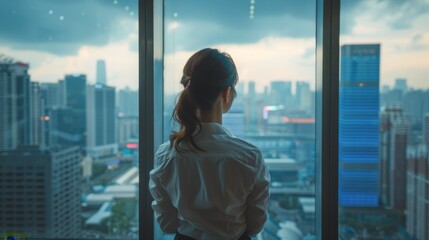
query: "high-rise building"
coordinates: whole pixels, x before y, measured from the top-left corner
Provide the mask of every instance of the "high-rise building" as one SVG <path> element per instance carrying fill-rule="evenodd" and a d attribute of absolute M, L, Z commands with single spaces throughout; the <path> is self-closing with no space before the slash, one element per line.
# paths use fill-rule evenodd
<path fill-rule="evenodd" d="M 282 105 L 286 107 L 290 107 L 294 105 L 293 103 L 292 94 L 291 82 L 289 81 L 274 81 L 270 82 L 270 90 L 271 88 L 270 95 L 271 100 L 270 104 L 273 105 Z"/>
<path fill-rule="evenodd" d="M 105 61 L 103 60 L 98 60 L 96 66 L 96 83 L 100 83 L 106 85 L 107 83 L 106 72 L 106 68 Z"/>
<path fill-rule="evenodd" d="M 46 108 L 55 107 L 61 107 L 66 106 L 66 94 L 64 80 L 61 80 L 57 83 L 41 83 L 40 85 L 40 89 L 42 97 L 45 99 L 45 106 Z"/>
<path fill-rule="evenodd" d="M 0 189 L 2 189 L 2 195 L 0 203 L 0 236 L 5 236 L 6 232 L 24 233 L 29 237 L 42 239 L 53 238 L 80 238 L 81 221 L 80 210 L 80 154 L 78 146 L 60 149 L 42 150 L 35 146 L 21 146 L 14 150 L 6 151 L 0 151 Z"/>
<path fill-rule="evenodd" d="M 47 127 L 45 133 L 46 146 L 54 147 L 59 146 L 81 146 L 82 142 L 82 134 L 76 130 L 75 123 L 75 117 L 76 113 L 72 108 L 68 107 L 51 107 L 46 110 L 46 115 L 44 121 Z"/>
<path fill-rule="evenodd" d="M 414 125 L 422 126 L 422 122 L 424 117 L 426 113 L 429 113 L 429 90 L 422 90 L 418 89 L 420 90 L 411 90 L 407 92 L 404 96 L 403 101 L 403 106 L 404 112 L 410 115 Z"/>
<path fill-rule="evenodd" d="M 118 113 L 120 117 L 137 117 L 139 116 L 138 111 L 139 113 L 139 96 L 138 91 L 131 90 L 131 89 L 127 87 L 127 88 L 123 89 L 118 92 L 118 103 L 119 103 L 118 107 L 119 113 Z"/>
<path fill-rule="evenodd" d="M 380 44 L 372 45 L 343 45 L 341 48 L 341 72 L 339 102 L 339 205 L 345 207 L 374 207 L 378 206 L 379 196 L 379 163 L 378 157 L 379 149 L 379 86 L 380 64 Z"/>
<path fill-rule="evenodd" d="M 45 128 L 44 119 L 44 100 L 42 97 L 39 83 L 35 82 L 31 82 L 31 92 L 30 97 L 31 95 L 30 103 L 31 107 L 30 108 L 30 129 L 31 127 L 30 136 L 30 145 L 40 145 L 43 149 L 45 143 L 44 138 L 44 126 Z"/>
<path fill-rule="evenodd" d="M 68 107 L 72 113 L 73 119 L 73 126 L 68 131 L 71 135 L 79 139 L 77 143 L 83 150 L 86 146 L 86 138 L 87 106 L 86 101 L 87 99 L 86 94 L 87 89 L 86 82 L 87 84 L 86 75 L 66 75 L 65 77 L 66 103 L 66 107 Z"/>
<path fill-rule="evenodd" d="M 0 59 L 0 142 L 0 150 L 12 150 L 21 145 L 25 145 L 30 144 L 31 138 L 30 103 L 31 93 L 30 77 L 28 73 L 29 65 L 24 63 L 14 61 L 10 59 Z"/>
<path fill-rule="evenodd" d="M 111 156 L 117 152 L 116 125 L 115 96 L 115 88 L 100 84 L 96 84 L 88 87 L 87 104 L 88 113 L 87 120 L 87 153 L 95 159 L 106 156 Z"/>
<path fill-rule="evenodd" d="M 411 127 L 409 118 L 405 115 L 400 107 L 390 107 L 385 109 L 381 112 L 380 141 L 380 192 L 381 204 L 385 207 L 399 211 L 404 211 L 406 207 L 406 178 L 407 156 L 407 147 L 409 144 L 409 136 Z"/>
<path fill-rule="evenodd" d="M 309 113 L 312 112 L 312 98 L 311 93 L 310 86 L 309 82 L 299 81 L 297 82 L 296 83 L 296 100 L 295 102 L 299 108 L 301 110 L 305 111 Z"/>
<path fill-rule="evenodd" d="M 413 147 L 409 147 L 407 154 L 408 156 L 407 166 L 408 164 L 407 173 L 407 190 L 406 201 L 407 205 L 406 228 L 408 233 L 414 238 L 411 239 L 429 239 L 429 227 L 428 229 L 429 221 L 429 150 L 427 146 L 423 145 Z"/>
<path fill-rule="evenodd" d="M 247 97 L 245 112 L 245 116 L 246 122 L 250 127 L 251 128 L 257 124 L 258 120 L 258 111 L 257 100 L 258 102 L 256 91 L 255 82 L 253 81 L 248 82 Z"/>

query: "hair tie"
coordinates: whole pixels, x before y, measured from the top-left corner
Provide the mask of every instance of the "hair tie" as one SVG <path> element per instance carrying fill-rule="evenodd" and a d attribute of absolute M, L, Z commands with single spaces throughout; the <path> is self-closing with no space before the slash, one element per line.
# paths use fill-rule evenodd
<path fill-rule="evenodd" d="M 191 77 L 187 76 L 184 77 L 185 82 L 184 87 L 187 88 L 189 87 L 191 81 Z"/>

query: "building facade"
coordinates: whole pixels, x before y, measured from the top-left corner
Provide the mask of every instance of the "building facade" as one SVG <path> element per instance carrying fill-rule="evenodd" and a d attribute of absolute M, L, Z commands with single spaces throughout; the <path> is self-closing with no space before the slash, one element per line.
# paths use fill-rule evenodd
<path fill-rule="evenodd" d="M 406 202 L 407 206 L 406 227 L 408 233 L 413 237 L 420 239 L 429 239 L 429 230 L 428 226 L 429 212 L 429 150 L 427 146 L 423 145 L 409 148 L 407 153 L 408 157 L 407 166 L 407 197 Z"/>
<path fill-rule="evenodd" d="M 377 44 L 373 45 L 343 45 L 341 48 L 341 55 L 339 107 L 339 205 L 345 207 L 374 207 L 378 206 L 379 196 L 379 163 L 378 159 L 379 143 L 379 86 L 380 64 L 380 45 Z"/>
<path fill-rule="evenodd" d="M 0 136 L 0 150 L 10 150 L 14 149 L 20 145 L 30 144 L 31 138 L 30 104 L 31 98 L 31 90 L 30 77 L 28 73 L 29 65 L 24 63 L 14 61 L 10 59 L 0 59 L 0 132 L 2 133 Z"/>
<path fill-rule="evenodd" d="M 88 87 L 87 110 L 88 115 L 87 122 L 87 153 L 95 159 L 97 159 L 106 156 L 111 156 L 117 152 L 116 125 L 115 96 L 115 88 L 100 84 L 96 84 Z"/>
<path fill-rule="evenodd" d="M 382 206 L 399 211 L 404 211 L 406 208 L 406 179 L 407 157 L 407 147 L 409 144 L 411 126 L 409 118 L 403 112 L 402 108 L 398 107 L 389 107 L 383 109 L 381 113 L 380 138 L 380 195 Z"/>
<path fill-rule="evenodd" d="M 0 151 L 0 187 L 3 197 L 0 198 L 0 237 L 9 232 L 22 233 L 33 238 L 76 238 L 80 236 L 81 223 L 80 208 L 80 152 L 78 147 L 72 147 L 59 149 L 41 150 L 35 146 L 20 146 L 16 150 L 6 151 Z"/>
<path fill-rule="evenodd" d="M 85 149 L 86 145 L 86 124 L 87 118 L 86 91 L 86 87 L 87 82 L 86 75 L 66 75 L 65 77 L 66 103 L 66 107 L 69 108 L 73 117 L 73 126 L 69 129 L 69 133 L 74 136 L 78 137 L 77 145 L 84 149 Z"/>

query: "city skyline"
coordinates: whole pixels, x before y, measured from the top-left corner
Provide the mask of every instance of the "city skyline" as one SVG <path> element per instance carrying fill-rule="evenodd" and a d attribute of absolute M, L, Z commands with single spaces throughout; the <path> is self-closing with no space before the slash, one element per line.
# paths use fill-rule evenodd
<path fill-rule="evenodd" d="M 37 42 L 29 42 L 16 35 L 6 37 L 0 34 L 0 53 L 9 56 L 13 56 L 19 61 L 26 61 L 32 65 L 30 72 L 34 81 L 45 82 L 55 82 L 66 72 L 72 74 L 86 73 L 89 83 L 96 83 L 96 73 L 93 67 L 97 59 L 104 59 L 109 67 L 108 77 L 110 85 L 120 88 L 128 86 L 134 90 L 138 89 L 138 24 L 134 1 L 120 2 L 116 4 L 112 3 L 102 5 L 99 11 L 107 11 L 118 21 L 113 24 L 109 19 L 106 27 L 114 37 L 108 37 L 97 30 L 92 33 L 103 40 L 95 43 L 74 37 L 70 43 L 65 43 L 61 36 L 52 39 L 52 48 Z M 341 44 L 380 42 L 383 46 L 383 56 L 381 64 L 381 84 L 393 85 L 396 78 L 406 77 L 410 87 L 423 88 L 426 80 L 425 56 L 429 51 L 429 37 L 424 34 L 415 34 L 424 32 L 425 27 L 424 22 L 428 21 L 429 15 L 416 14 L 415 18 L 404 18 L 402 13 L 390 19 L 385 15 L 375 23 L 371 20 L 381 11 L 396 12 L 402 6 L 397 3 L 385 3 L 366 1 L 355 3 L 345 1 L 344 8 L 348 18 L 355 21 L 345 20 L 348 30 L 341 32 Z M 209 44 L 208 40 L 199 43 L 199 47 L 210 46 L 229 52 L 236 61 L 242 82 L 257 81 L 258 85 L 263 82 L 282 79 L 286 76 L 293 80 L 309 80 L 314 90 L 315 62 L 315 41 L 313 37 L 293 36 L 293 32 L 280 36 L 261 33 L 251 41 L 240 42 L 236 39 L 227 39 L 220 43 Z M 186 60 L 193 52 L 181 45 L 171 45 L 166 42 L 165 65 L 171 67 L 165 73 L 166 81 L 170 83 L 166 92 L 176 92 L 181 89 L 179 83 L 182 68 Z M 167 12 L 165 29 L 167 37 L 171 38 L 174 31 L 177 41 L 186 44 L 185 35 L 197 26 L 189 23 L 191 16 L 184 16 L 179 12 Z M 61 16 L 56 10 L 50 15 L 50 7 L 41 4 L 34 6 L 40 19 L 52 15 L 58 23 L 54 23 L 46 19 L 42 23 L 54 28 L 70 24 L 70 13 L 65 9 L 60 10 L 65 14 L 63 20 L 57 19 Z M 20 20 L 21 15 L 13 15 L 13 10 L 19 6 L 3 7 L 4 16 Z M 404 6 L 405 12 L 412 12 L 423 6 L 420 4 Z M 290 18 L 300 26 L 305 23 L 310 27 L 316 27 L 303 18 L 296 19 Z M 65 53 L 61 52 L 58 46 L 72 45 L 73 52 Z M 263 21 L 267 13 L 259 12 L 252 21 Z M 177 28 L 172 28 L 167 25 L 176 21 Z M 91 19 L 91 24 L 97 26 L 97 19 Z M 401 31 L 401 38 L 395 35 L 396 31 Z M 269 65 L 260 63 L 276 63 L 280 64 Z M 77 13 L 85 10 L 76 9 Z M 66 34 L 65 29 L 59 32 Z M 81 8 L 87 7 L 85 2 Z M 265 70 L 260 72 L 262 66 Z M 134 16 L 129 15 L 134 11 Z M 158 60 L 162 56 L 156 56 Z"/>

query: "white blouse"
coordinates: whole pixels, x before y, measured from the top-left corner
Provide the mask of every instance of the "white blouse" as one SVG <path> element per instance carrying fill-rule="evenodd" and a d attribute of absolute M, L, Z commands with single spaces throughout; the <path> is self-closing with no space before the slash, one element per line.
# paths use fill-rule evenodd
<path fill-rule="evenodd" d="M 149 189 L 154 199 L 152 203 L 156 218 L 162 230 L 166 233 L 173 233 L 177 232 L 190 237 L 203 240 L 238 239 L 246 230 L 249 235 L 254 235 L 261 231 L 267 218 L 266 214 L 269 198 L 269 188 L 270 176 L 260 151 L 258 148 L 231 135 L 228 130 L 218 123 L 202 123 L 201 131 L 194 138 L 197 145 L 206 151 L 191 151 L 186 143 L 179 145 L 186 151 L 179 153 L 167 142 L 161 145 L 156 153 L 154 168 L 150 173 Z"/>

